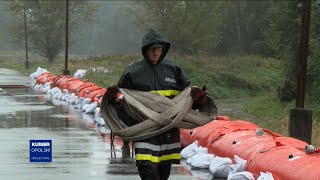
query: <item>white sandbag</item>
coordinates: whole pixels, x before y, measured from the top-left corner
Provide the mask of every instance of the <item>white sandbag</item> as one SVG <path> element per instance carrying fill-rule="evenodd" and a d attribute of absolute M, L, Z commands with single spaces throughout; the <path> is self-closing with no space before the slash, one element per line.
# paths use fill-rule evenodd
<path fill-rule="evenodd" d="M 34 72 L 30 74 L 29 78 L 31 79 L 35 79 L 35 74 L 37 73 Z"/>
<path fill-rule="evenodd" d="M 106 124 L 103 118 L 99 118 L 97 121 L 97 124 L 100 126 L 105 126 Z"/>
<path fill-rule="evenodd" d="M 205 169 L 208 169 L 212 160 L 213 160 L 215 156 L 212 154 L 197 154 L 195 155 L 194 155 L 190 163 L 191 166 L 193 167 Z"/>
<path fill-rule="evenodd" d="M 191 164 L 191 161 L 198 156 L 195 155 L 208 154 L 208 152 L 207 148 L 204 148 L 200 146 L 199 147 L 195 147 L 193 150 L 197 153 L 195 154 L 194 154 L 187 158 L 187 164 Z"/>
<path fill-rule="evenodd" d="M 229 174 L 227 180 L 255 180 L 255 179 L 252 173 L 251 173 L 247 171 L 242 171 L 244 172 L 240 172 L 233 174 Z"/>
<path fill-rule="evenodd" d="M 73 98 L 77 96 L 73 93 L 70 93 L 72 94 L 68 97 Z"/>
<path fill-rule="evenodd" d="M 51 95 L 52 88 L 51 90 L 50 88 L 47 92 L 46 90 L 46 94 Z"/>
<path fill-rule="evenodd" d="M 246 170 L 247 164 L 247 160 L 245 160 L 236 155 L 234 155 L 234 159 L 236 163 L 235 165 L 235 169 L 233 169 L 232 173 L 236 173 L 241 172 Z"/>
<path fill-rule="evenodd" d="M 228 180 L 252 180 L 250 179 L 254 180 L 254 179 L 253 175 L 249 172 L 245 171 L 247 166 L 247 160 L 245 160 L 236 155 L 234 155 L 234 159 L 236 163 L 234 166 L 233 170 L 231 171 L 230 172 L 228 176 Z"/>
<path fill-rule="evenodd" d="M 198 147 L 198 142 L 196 139 L 196 141 L 189 145 L 183 149 L 182 150 L 180 153 L 181 154 L 181 158 L 187 159 L 189 157 L 197 153 L 194 151 L 195 146 L 196 147 Z"/>
<path fill-rule="evenodd" d="M 51 86 L 50 88 L 50 83 L 46 83 L 39 89 L 43 92 L 46 92 L 48 90 L 48 86 L 50 90 Z M 45 89 L 46 89 L 46 90 L 45 91 Z"/>
<path fill-rule="evenodd" d="M 42 92 L 46 93 L 47 91 L 51 89 L 51 86 L 49 85 L 45 87 L 42 87 Z"/>
<path fill-rule="evenodd" d="M 33 88 L 38 91 L 42 86 L 41 84 L 36 84 Z"/>
<path fill-rule="evenodd" d="M 263 173 L 265 172 L 260 172 L 260 175 L 257 180 L 274 180 L 274 179 L 272 175 L 273 174 L 269 172 Z"/>
<path fill-rule="evenodd" d="M 99 121 L 101 117 L 100 112 L 100 107 L 97 107 L 94 112 L 94 116 L 95 122 L 98 122 Z"/>
<path fill-rule="evenodd" d="M 88 70 L 79 69 L 74 73 L 74 77 L 80 78 L 84 76 L 85 76 L 85 75 L 87 71 Z"/>
<path fill-rule="evenodd" d="M 61 92 L 59 88 L 57 87 L 55 87 L 51 89 L 48 93 L 49 93 L 53 96 L 55 93 L 60 92 Z"/>
<path fill-rule="evenodd" d="M 95 103 L 91 103 L 87 108 L 85 111 L 86 114 L 93 114 L 95 110 L 97 107 L 97 102 L 93 102 Z"/>
<path fill-rule="evenodd" d="M 53 95 L 54 100 L 55 99 L 59 99 L 57 98 L 63 93 L 59 91 Z"/>
<path fill-rule="evenodd" d="M 215 177 L 227 178 L 229 174 L 233 169 L 230 165 L 232 165 L 232 160 L 229 158 L 215 157 L 211 162 L 209 168 L 210 173 Z"/>
<path fill-rule="evenodd" d="M 77 103 L 76 102 L 78 99 L 78 97 L 72 97 L 74 98 L 70 98 L 68 101 L 69 103 L 73 105 Z"/>
<path fill-rule="evenodd" d="M 82 108 L 85 104 L 91 104 L 91 100 L 89 98 L 85 98 L 82 102 L 80 108 L 81 110 Z"/>
<path fill-rule="evenodd" d="M 65 93 L 61 98 L 62 101 L 65 101 L 68 96 L 69 95 Z"/>
<path fill-rule="evenodd" d="M 100 115 L 100 107 L 97 107 L 94 112 L 95 116 L 96 114 L 99 115 Z"/>
<path fill-rule="evenodd" d="M 67 95 L 69 95 L 69 91 L 67 89 L 63 89 L 62 92 Z"/>
<path fill-rule="evenodd" d="M 40 67 L 38 67 L 36 71 L 37 72 L 32 73 L 30 76 L 30 78 L 35 79 L 43 73 L 45 72 L 49 72 L 47 70 Z"/>
<path fill-rule="evenodd" d="M 58 100 L 62 100 L 61 99 L 64 94 L 65 93 L 60 93 L 57 97 Z"/>
<path fill-rule="evenodd" d="M 91 105 L 89 104 L 84 104 L 81 109 L 82 109 L 83 112 L 87 111 L 85 110 Z"/>
<path fill-rule="evenodd" d="M 76 94 L 72 93 L 64 100 L 69 103 L 70 103 L 69 100 L 74 98 L 76 96 L 74 95 Z"/>
<path fill-rule="evenodd" d="M 77 99 L 76 104 L 77 104 L 81 105 L 82 103 L 85 99 L 86 98 L 81 97 Z"/>

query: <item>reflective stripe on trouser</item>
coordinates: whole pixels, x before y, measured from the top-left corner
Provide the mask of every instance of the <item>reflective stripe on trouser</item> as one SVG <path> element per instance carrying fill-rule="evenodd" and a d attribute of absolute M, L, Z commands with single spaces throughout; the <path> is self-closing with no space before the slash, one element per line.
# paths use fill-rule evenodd
<path fill-rule="evenodd" d="M 150 161 L 154 163 L 158 163 L 162 161 L 173 160 L 180 160 L 181 158 L 181 157 L 180 153 L 174 153 L 176 154 L 164 155 L 159 157 L 157 156 L 153 156 L 149 154 L 136 154 L 136 160 L 146 160 Z"/>
<path fill-rule="evenodd" d="M 179 142 L 171 144 L 166 144 L 156 145 L 145 142 L 135 142 L 134 144 L 135 148 L 140 148 L 149 149 L 153 151 L 161 151 L 173 149 L 177 148 L 181 148 L 181 143 Z"/>
<path fill-rule="evenodd" d="M 150 161 L 154 163 L 158 163 L 162 161 L 173 160 L 179 160 L 181 159 L 180 150 L 181 146 L 180 142 L 170 144 L 166 144 L 156 145 L 150 143 L 144 142 L 135 142 L 134 145 L 136 149 L 136 160 L 146 160 Z"/>

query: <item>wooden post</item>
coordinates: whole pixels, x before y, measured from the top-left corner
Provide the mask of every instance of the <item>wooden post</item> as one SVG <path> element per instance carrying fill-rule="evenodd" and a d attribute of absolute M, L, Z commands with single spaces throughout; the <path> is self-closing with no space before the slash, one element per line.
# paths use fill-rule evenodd
<path fill-rule="evenodd" d="M 300 45 L 299 52 L 299 60 L 297 64 L 297 70 L 298 74 L 297 81 L 296 108 L 290 110 L 288 127 L 289 131 L 289 136 L 305 141 L 311 145 L 312 125 L 312 111 L 304 109 L 305 91 L 305 83 L 307 71 L 307 60 L 308 54 L 309 32 L 310 26 L 311 4 L 311 0 L 303 0 L 302 18 L 301 25 Z"/>
<path fill-rule="evenodd" d="M 64 75 L 70 75 L 70 71 L 68 69 L 68 34 L 69 30 L 68 32 L 69 18 L 69 0 L 66 0 L 66 16 L 65 31 L 65 68 L 63 72 Z"/>
<path fill-rule="evenodd" d="M 28 41 L 27 34 L 27 27 L 26 20 L 27 22 L 26 16 L 25 1 L 24 3 L 24 12 L 23 10 L 24 18 L 24 28 L 25 34 L 24 32 L 25 36 L 25 49 L 26 53 L 25 68 L 28 69 L 29 69 L 29 65 L 28 54 L 28 43 L 27 39 Z"/>
<path fill-rule="evenodd" d="M 293 137 L 311 144 L 311 140 L 312 124 L 312 110 L 309 110 L 296 108 L 290 110 L 289 119 L 289 124 L 288 122 L 289 130 L 289 136 L 292 137 Z"/>

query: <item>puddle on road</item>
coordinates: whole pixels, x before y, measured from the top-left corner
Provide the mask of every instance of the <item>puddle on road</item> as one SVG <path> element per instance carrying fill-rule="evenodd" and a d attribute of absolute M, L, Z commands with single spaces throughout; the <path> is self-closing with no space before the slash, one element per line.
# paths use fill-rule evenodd
<path fill-rule="evenodd" d="M 1 101 L 0 108 L 0 114 L 10 114 L 15 113 L 19 111 L 40 111 L 47 110 L 53 108 L 53 106 L 43 105 L 46 103 L 42 102 L 23 102 L 21 101 L 19 102 L 15 99 L 9 96 L 0 96 L 0 103 Z"/>

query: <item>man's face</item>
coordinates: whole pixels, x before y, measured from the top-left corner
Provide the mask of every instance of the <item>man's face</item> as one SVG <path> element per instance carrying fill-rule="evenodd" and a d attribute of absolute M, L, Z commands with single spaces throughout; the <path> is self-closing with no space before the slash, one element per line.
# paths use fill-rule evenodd
<path fill-rule="evenodd" d="M 162 49 L 162 47 L 159 47 L 155 48 L 148 48 L 147 53 L 148 56 L 150 61 L 151 61 L 152 64 L 157 64 L 162 52 L 163 47 Z"/>

